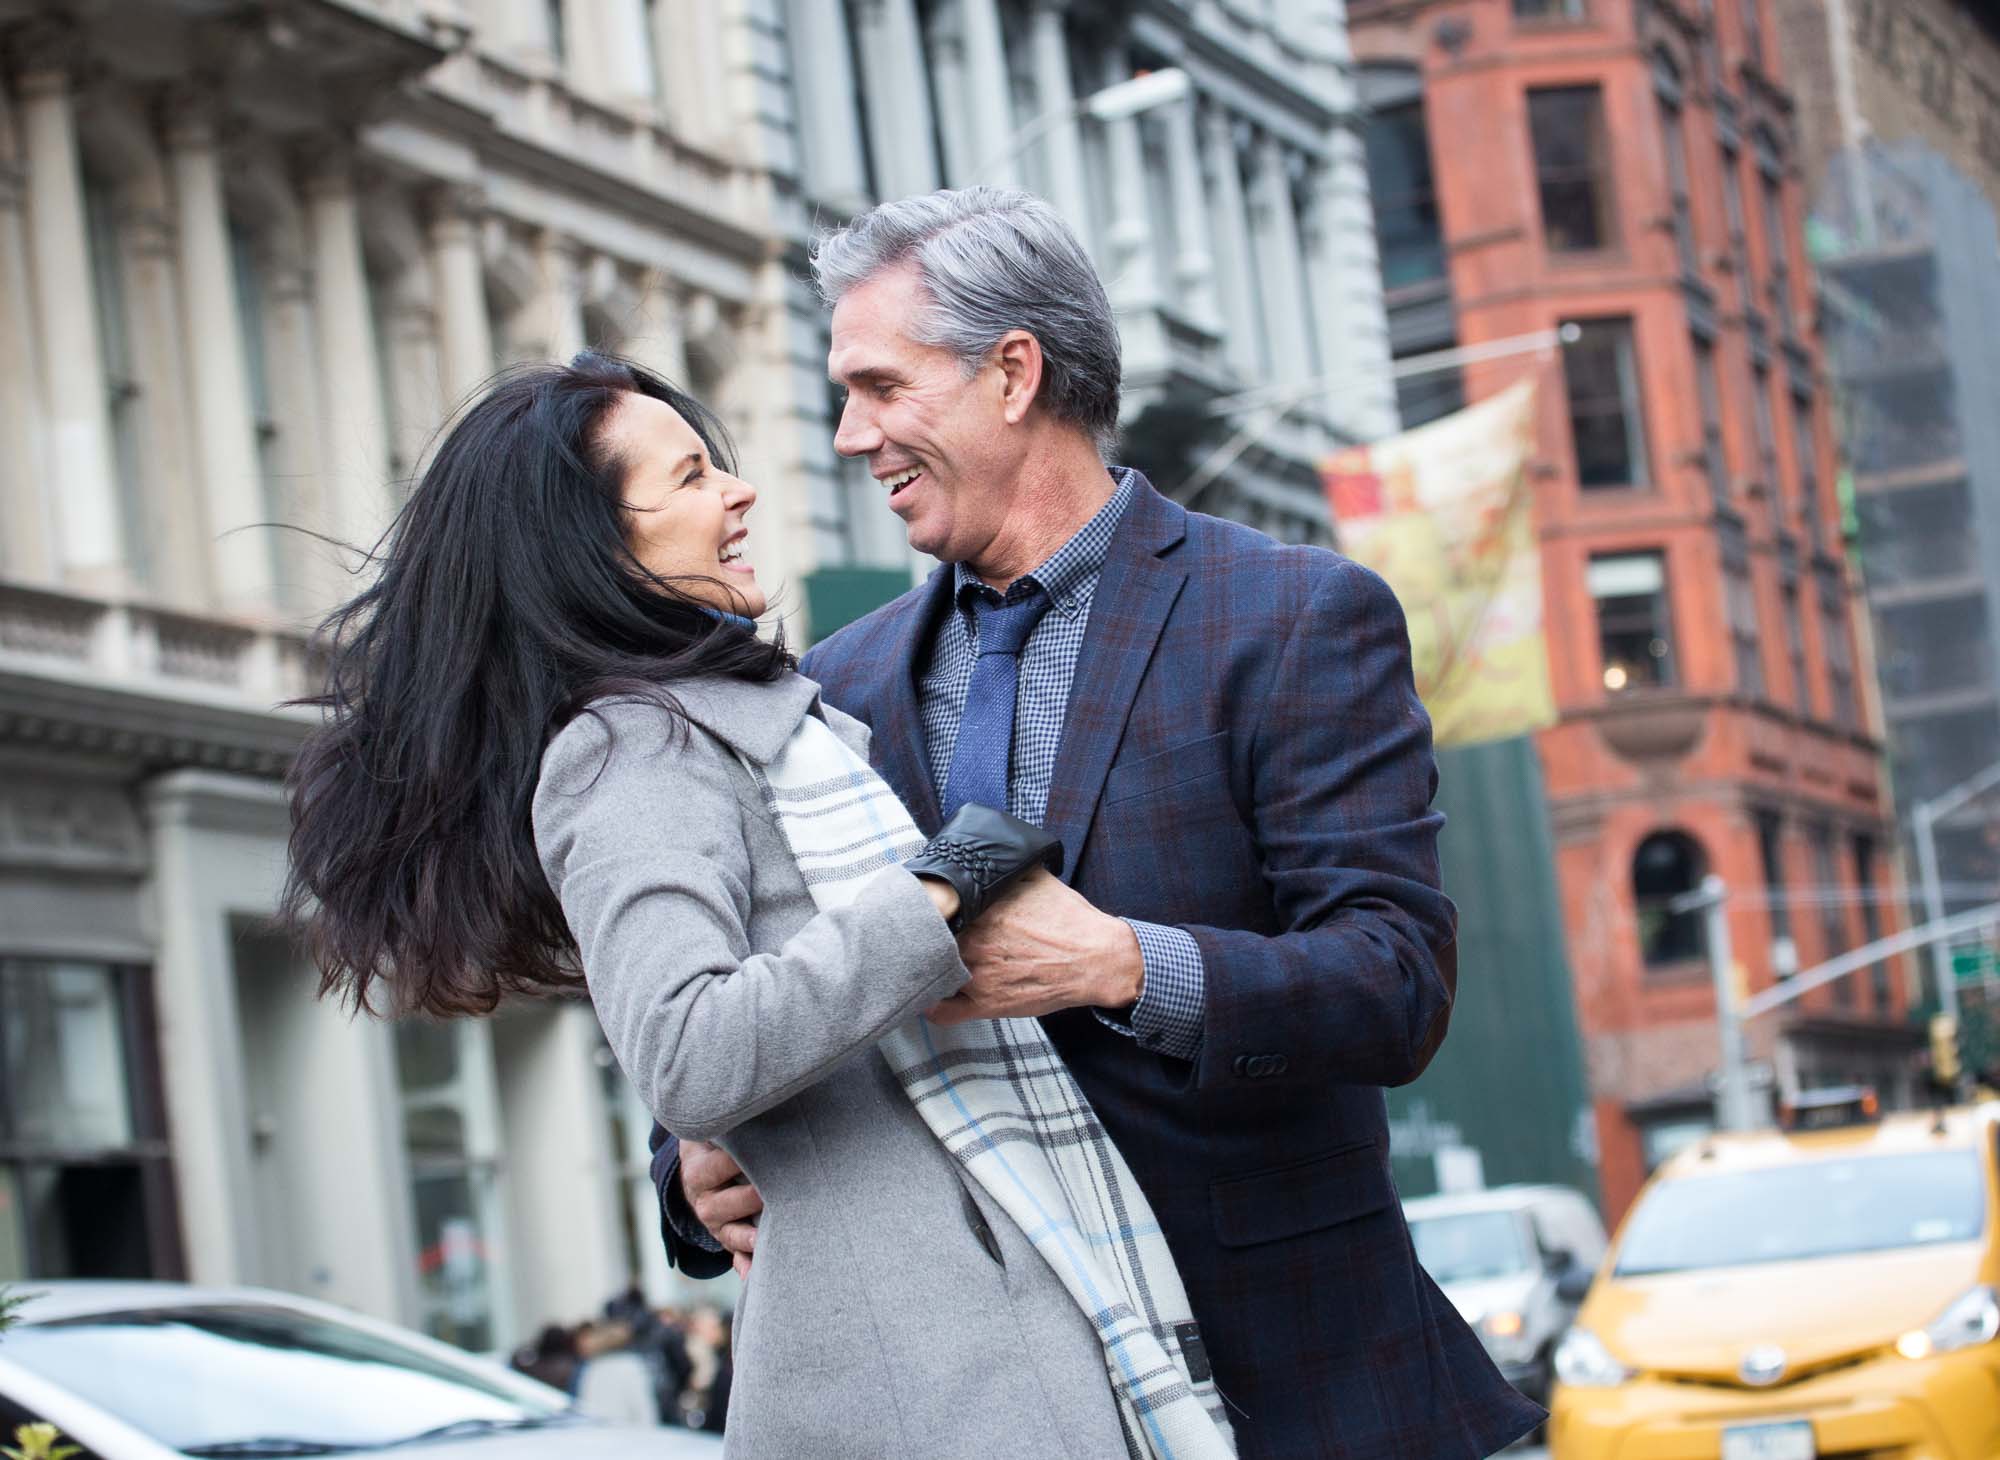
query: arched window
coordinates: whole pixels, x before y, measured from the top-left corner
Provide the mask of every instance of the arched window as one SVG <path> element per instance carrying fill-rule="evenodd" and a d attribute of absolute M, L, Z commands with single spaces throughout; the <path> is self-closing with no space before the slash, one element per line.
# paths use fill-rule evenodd
<path fill-rule="evenodd" d="M 1652 968 L 1704 958 L 1707 946 L 1700 911 L 1671 911 L 1670 900 L 1697 889 L 1707 871 L 1707 861 L 1699 845 L 1683 832 L 1656 832 L 1641 842 L 1634 856 L 1632 878 L 1640 944 L 1644 966 Z"/>

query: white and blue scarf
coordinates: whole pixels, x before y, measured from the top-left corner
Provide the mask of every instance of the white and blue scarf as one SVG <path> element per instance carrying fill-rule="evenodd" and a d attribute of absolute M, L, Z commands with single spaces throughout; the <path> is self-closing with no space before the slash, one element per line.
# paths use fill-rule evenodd
<path fill-rule="evenodd" d="M 1149 1201 L 1040 1025 L 1032 1018 L 971 1021 L 945 1028 L 917 1017 L 889 1034 L 878 1046 L 926 1124 L 1043 1256 L 1097 1330 L 1131 1455 L 1162 1460 L 1233 1460 L 1233 1436 L 1204 1358 L 1199 1382 L 1190 1377 L 1190 1348 L 1198 1339 L 1184 1287 Z M 767 766 L 751 765 L 818 909 L 846 906 L 872 876 L 916 853 L 925 840 L 890 787 L 816 715 L 807 715 L 780 755 Z"/>

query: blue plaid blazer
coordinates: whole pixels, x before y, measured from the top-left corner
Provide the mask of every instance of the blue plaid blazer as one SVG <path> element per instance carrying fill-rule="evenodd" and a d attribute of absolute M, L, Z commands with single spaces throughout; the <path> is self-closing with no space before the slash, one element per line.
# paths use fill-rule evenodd
<path fill-rule="evenodd" d="M 1503 1381 L 1474 1334 L 1417 1263 L 1389 1170 L 1384 1087 L 1414 1080 L 1443 1040 L 1455 986 L 1455 909 L 1440 889 L 1430 723 L 1414 692 L 1403 613 L 1389 588 L 1371 572 L 1327 550 L 1281 545 L 1246 526 L 1185 511 L 1142 480 L 1110 546 L 1074 679 L 1045 824 L 1065 845 L 1065 878 L 1102 911 L 1187 928 L 1202 951 L 1206 989 L 1203 1044 L 1192 1062 L 1148 1052 L 1081 1009 L 1043 1021 L 1154 1204 L 1182 1272 L 1246 1460 L 1438 1460 L 1489 1455 L 1531 1428 L 1542 1414 Z M 940 824 L 915 685 L 938 621 L 949 609 L 953 574 L 941 567 L 926 583 L 816 646 L 802 667 L 831 702 L 871 725 L 875 763 L 927 833 Z M 723 1266 L 668 1236 L 689 1272 Z M 656 1172 L 671 1176 L 671 1141 Z"/>

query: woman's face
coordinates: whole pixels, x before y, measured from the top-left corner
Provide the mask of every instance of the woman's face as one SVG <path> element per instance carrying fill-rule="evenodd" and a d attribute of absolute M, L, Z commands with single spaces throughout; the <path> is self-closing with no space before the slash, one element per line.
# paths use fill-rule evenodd
<path fill-rule="evenodd" d="M 748 536 L 744 519 L 758 498 L 754 487 L 726 473 L 710 459 L 698 433 L 672 407 L 652 397 L 627 392 L 603 420 L 601 445 L 624 466 L 623 492 L 629 546 L 639 562 L 687 596 L 715 608 L 753 618 L 764 613 L 768 602 L 744 553 Z"/>

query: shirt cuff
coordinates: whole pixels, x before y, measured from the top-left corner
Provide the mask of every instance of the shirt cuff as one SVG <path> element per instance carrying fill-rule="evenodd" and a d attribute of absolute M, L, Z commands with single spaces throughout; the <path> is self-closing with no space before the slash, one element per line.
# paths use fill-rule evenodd
<path fill-rule="evenodd" d="M 1198 944 L 1184 929 L 1131 919 L 1122 919 L 1133 932 L 1141 951 L 1144 974 L 1142 992 L 1126 1018 L 1106 1010 L 1095 1011 L 1102 1024 L 1134 1038 L 1145 1049 L 1191 1061 L 1198 1056 L 1202 1041 L 1205 1000 L 1205 970 Z"/>

